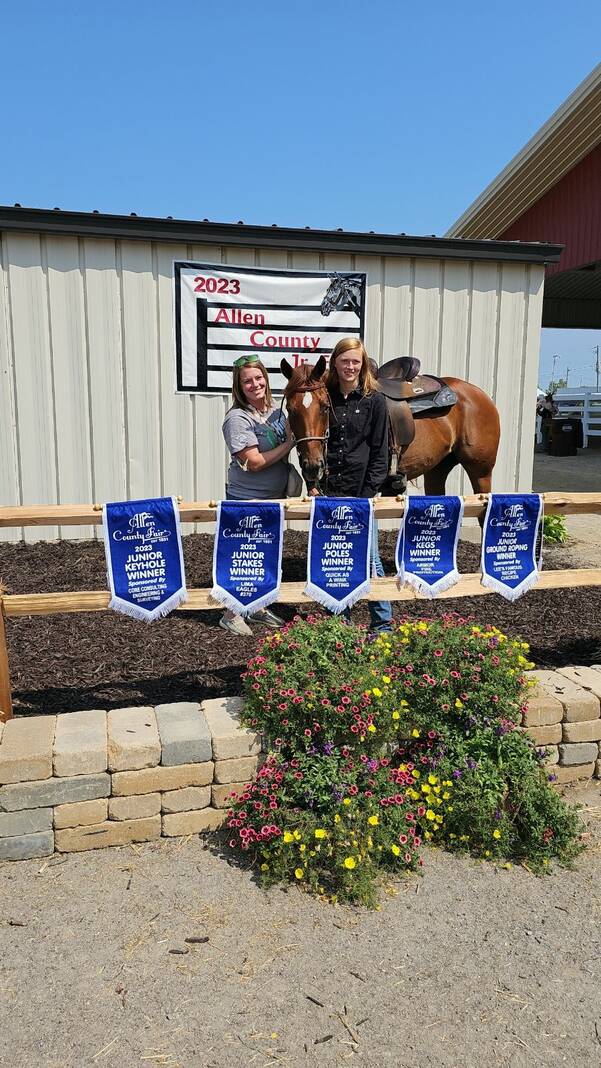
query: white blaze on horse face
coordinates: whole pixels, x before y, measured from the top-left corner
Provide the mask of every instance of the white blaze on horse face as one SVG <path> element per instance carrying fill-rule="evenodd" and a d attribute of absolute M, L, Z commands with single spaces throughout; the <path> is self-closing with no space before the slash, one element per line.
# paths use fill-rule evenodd
<path fill-rule="evenodd" d="M 305 408 L 307 408 L 311 406 L 313 398 L 311 392 L 306 392 L 303 397 L 302 403 Z"/>

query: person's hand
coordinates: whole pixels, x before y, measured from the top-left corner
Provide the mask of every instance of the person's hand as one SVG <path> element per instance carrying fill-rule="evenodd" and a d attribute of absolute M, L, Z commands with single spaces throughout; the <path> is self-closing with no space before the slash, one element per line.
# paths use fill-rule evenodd
<path fill-rule="evenodd" d="M 315 497 L 320 495 L 318 489 L 315 487 L 311 488 L 313 489 L 308 490 L 308 496 Z"/>

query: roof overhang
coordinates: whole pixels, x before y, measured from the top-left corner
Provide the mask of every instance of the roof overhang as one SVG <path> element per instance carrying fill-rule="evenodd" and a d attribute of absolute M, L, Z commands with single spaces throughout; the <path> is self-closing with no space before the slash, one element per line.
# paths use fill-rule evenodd
<path fill-rule="evenodd" d="M 446 233 L 447 238 L 462 237 L 472 239 L 495 238 L 502 234 L 601 142 L 601 62 L 461 216 Z"/>
<path fill-rule="evenodd" d="M 171 242 L 196 243 L 360 254 L 448 259 L 503 261 L 548 264 L 558 263 L 563 245 L 529 242 L 427 237 L 332 230 L 237 224 L 141 217 L 133 214 L 128 216 L 29 208 L 0 206 L 0 231 L 13 231 L 120 239 L 138 239 Z"/>

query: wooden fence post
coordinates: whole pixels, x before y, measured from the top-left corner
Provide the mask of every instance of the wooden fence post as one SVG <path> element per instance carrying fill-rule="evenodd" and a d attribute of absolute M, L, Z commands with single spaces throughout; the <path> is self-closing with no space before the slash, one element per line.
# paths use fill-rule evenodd
<path fill-rule="evenodd" d="M 5 722 L 13 717 L 11 693 L 10 677 L 6 636 L 4 604 L 3 597 L 0 592 L 0 722 Z"/>

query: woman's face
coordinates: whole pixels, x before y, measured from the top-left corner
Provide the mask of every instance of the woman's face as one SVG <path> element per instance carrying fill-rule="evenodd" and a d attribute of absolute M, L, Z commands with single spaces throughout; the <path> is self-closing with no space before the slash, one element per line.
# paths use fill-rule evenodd
<path fill-rule="evenodd" d="M 263 371 L 259 368 L 251 366 L 247 366 L 240 369 L 240 388 L 247 402 L 256 408 L 260 410 L 264 407 L 266 391 L 266 382 Z"/>
<path fill-rule="evenodd" d="M 350 391 L 358 387 L 360 374 L 363 362 L 361 350 L 357 349 L 347 349 L 338 355 L 335 361 L 335 366 L 341 388 Z"/>

